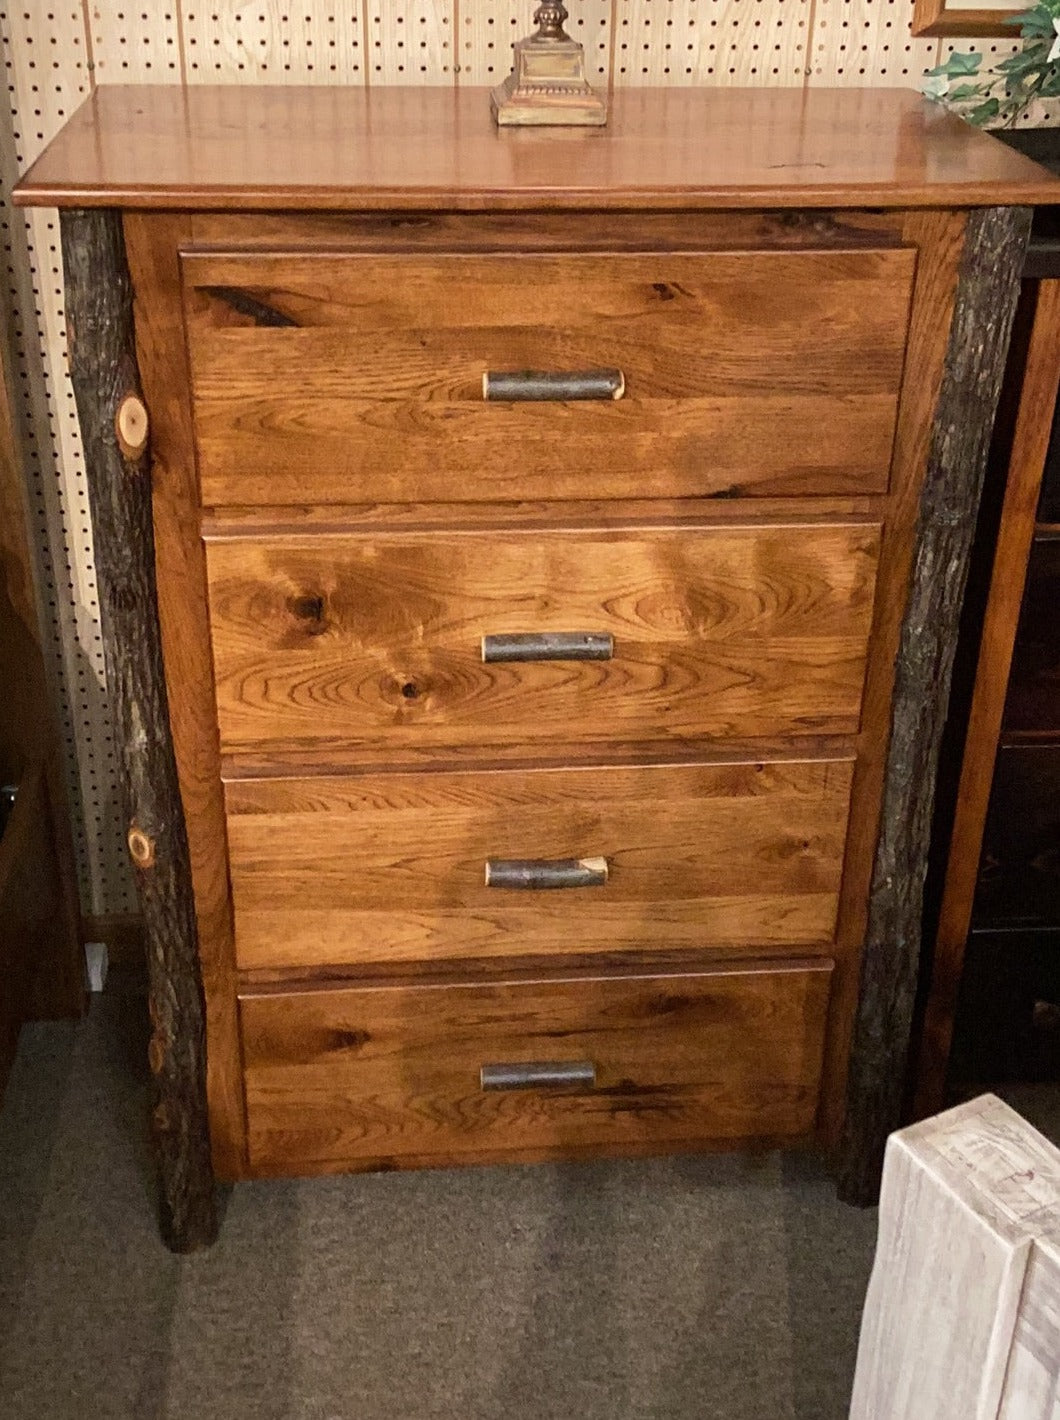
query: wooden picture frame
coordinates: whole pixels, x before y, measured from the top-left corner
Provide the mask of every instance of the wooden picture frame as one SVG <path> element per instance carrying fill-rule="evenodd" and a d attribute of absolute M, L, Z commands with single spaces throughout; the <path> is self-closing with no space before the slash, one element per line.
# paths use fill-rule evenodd
<path fill-rule="evenodd" d="M 914 0 L 911 30 L 913 36 L 1003 37 L 1018 39 L 1020 31 L 1011 22 L 1013 18 L 1030 7 L 1032 0 L 1001 0 L 987 8 L 982 8 L 971 0 Z"/>

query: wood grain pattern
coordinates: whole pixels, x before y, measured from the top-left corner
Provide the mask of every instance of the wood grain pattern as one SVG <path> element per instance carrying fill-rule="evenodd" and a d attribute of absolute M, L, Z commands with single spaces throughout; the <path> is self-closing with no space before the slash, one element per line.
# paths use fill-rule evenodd
<path fill-rule="evenodd" d="M 135 284 L 137 353 L 152 429 L 152 497 L 159 619 L 168 690 L 170 725 L 187 830 L 206 1012 L 206 1085 L 210 1114 L 212 1159 L 219 1178 L 232 1180 L 243 1172 L 244 1124 L 224 818 L 206 594 L 205 562 L 200 533 L 200 509 L 191 430 L 189 383 L 184 343 L 172 337 L 181 320 L 179 248 L 186 239 L 187 223 L 184 217 L 130 213 L 124 218 L 129 260 Z"/>
<path fill-rule="evenodd" d="M 158 619 L 149 458 L 128 461 L 120 450 L 114 418 L 124 398 L 141 395 L 133 323 L 133 292 L 119 213 L 64 211 L 61 226 L 72 378 L 84 441 L 106 657 L 108 689 L 116 716 L 116 738 L 120 748 L 126 821 L 151 847 L 136 876 L 145 929 L 153 1035 L 149 1055 L 154 1081 L 153 1135 L 159 1167 L 161 1225 L 166 1242 L 177 1252 L 206 1246 L 216 1238 L 217 1216 L 207 1114 L 204 1005 L 190 859 L 172 739 Z"/>
<path fill-rule="evenodd" d="M 420 212 L 397 215 L 368 211 L 285 213 L 196 212 L 190 215 L 193 251 L 228 256 L 241 252 L 362 252 L 375 255 L 392 248 L 398 238 L 403 252 L 651 252 L 751 251 L 765 247 L 775 250 L 874 247 L 900 244 L 903 215 L 892 211 L 820 210 L 800 211 L 626 211 L 618 222 L 612 213 L 587 210 L 512 212 Z"/>
<path fill-rule="evenodd" d="M 698 527 L 708 518 L 711 526 L 744 526 L 751 520 L 766 525 L 811 527 L 857 520 L 871 522 L 880 520 L 881 506 L 878 496 L 838 498 L 756 498 L 750 507 L 746 499 L 713 499 L 707 508 L 699 501 L 668 499 L 601 500 L 583 499 L 560 503 L 543 501 L 436 503 L 301 504 L 280 510 L 240 504 L 203 512 L 202 529 L 207 540 L 239 535 L 256 538 L 372 530 L 448 533 L 459 531 L 532 530 L 597 526 L 616 531 L 651 528 Z"/>
<path fill-rule="evenodd" d="M 208 546 L 211 616 L 222 749 L 385 745 L 399 755 L 405 746 L 550 742 L 786 733 L 843 733 L 857 729 L 880 533 L 873 525 L 849 524 L 829 527 L 690 528 L 636 532 L 456 533 L 448 537 L 392 535 L 211 541 Z M 486 633 L 573 630 L 614 634 L 616 656 L 607 662 L 484 665 L 480 645 Z"/>
<path fill-rule="evenodd" d="M 199 464 L 205 505 L 425 500 L 620 498 L 651 492 L 660 497 L 882 492 L 887 484 L 916 252 L 887 249 L 689 254 L 371 256 L 290 253 L 184 259 Z M 536 407 L 483 401 L 486 371 L 573 371 L 621 369 L 626 385 L 622 401 L 603 405 L 552 401 Z"/>
<path fill-rule="evenodd" d="M 1053 1225 L 1045 1236 L 1036 1239 L 1027 1263 L 1023 1293 L 1015 1327 L 997 1420 L 1052 1420 L 1060 1409 L 1060 1377 L 1054 1360 L 1060 1340 L 1060 1230 Z"/>
<path fill-rule="evenodd" d="M 878 1189 L 886 1138 L 900 1118 L 920 960 L 923 891 L 939 751 L 946 714 L 960 611 L 981 487 L 1017 300 L 1031 216 L 1027 209 L 985 209 L 970 214 L 945 366 L 921 496 L 912 577 L 901 629 L 879 837 L 875 856 L 841 1153 L 840 1190 L 849 1201 L 874 1199 Z"/>
<path fill-rule="evenodd" d="M 712 1140 L 805 1135 L 813 1129 L 828 999 L 829 962 L 819 962 L 693 975 L 583 978 L 520 984 L 400 986 L 240 997 L 246 1064 L 250 1165 L 257 1174 L 569 1156 L 572 1152 L 704 1147 Z M 483 1092 L 478 1077 L 483 1064 L 536 1061 L 594 1061 L 596 1088 Z"/>
<path fill-rule="evenodd" d="M 98 89 L 16 188 L 15 201 L 46 206 L 91 205 L 223 211 L 569 209 L 897 207 L 1055 202 L 1058 181 L 1034 164 L 908 90 L 667 88 L 616 90 L 607 129 L 554 142 L 519 130 L 498 135 L 489 117 L 488 91 L 374 87 L 364 91 L 341 88 L 106 86 Z"/>
<path fill-rule="evenodd" d="M 557 954 L 576 944 L 580 952 L 656 951 L 765 943 L 825 943 L 833 937 L 849 805 L 851 762 L 840 761 L 413 774 L 368 774 L 339 779 L 236 781 L 225 787 L 238 964 L 242 968 L 289 968 Z M 486 886 L 485 862 L 492 859 L 607 859 L 608 879 L 604 887 L 543 893 L 512 892 Z"/>
<path fill-rule="evenodd" d="M 241 751 L 221 756 L 222 774 L 226 781 L 254 779 L 340 777 L 349 772 L 354 761 L 356 770 L 380 769 L 399 772 L 437 769 L 440 762 L 449 769 L 484 767 L 514 769 L 584 767 L 699 762 L 708 757 L 712 763 L 768 762 L 773 760 L 846 758 L 865 735 L 856 738 L 849 735 L 805 735 L 794 742 L 789 735 L 660 740 L 658 736 L 645 739 L 548 741 L 491 745 L 486 756 L 474 740 L 440 748 L 409 743 L 399 752 L 380 746 L 359 746 L 354 757 L 344 750 L 313 745 Z"/>
<path fill-rule="evenodd" d="M 918 1066 L 916 1107 L 919 1114 L 929 1114 L 943 1103 L 946 1071 L 965 946 L 971 920 L 984 829 L 1027 568 L 1060 378 L 1060 281 L 1044 281 L 1039 284 L 1007 474 L 986 611 L 984 615 L 953 825 L 951 830 Z"/>

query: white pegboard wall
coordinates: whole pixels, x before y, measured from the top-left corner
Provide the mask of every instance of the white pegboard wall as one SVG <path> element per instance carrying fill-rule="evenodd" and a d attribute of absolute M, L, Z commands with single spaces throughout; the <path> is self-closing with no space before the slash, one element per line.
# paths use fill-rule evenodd
<path fill-rule="evenodd" d="M 451 84 L 455 83 L 455 6 L 452 0 L 406 0 L 403 4 L 390 0 L 365 0 L 365 31 L 366 81 L 370 84 L 426 85 Z"/>
<path fill-rule="evenodd" d="M 38 12 L 28 5 L 0 12 L 0 28 L 9 106 L 4 118 L 0 147 L 5 203 L 3 217 L 8 329 L 13 338 L 14 416 L 21 433 L 32 526 L 36 578 L 43 614 L 45 655 L 59 710 L 83 904 L 87 912 L 132 909 L 133 901 L 123 847 L 124 836 L 117 799 L 116 762 L 107 703 L 90 528 L 78 424 L 67 373 L 58 219 L 56 212 L 15 213 L 6 202 L 12 179 L 25 169 L 88 93 L 91 86 L 90 59 L 81 6 L 67 3 Z"/>
<path fill-rule="evenodd" d="M 185 80 L 189 83 L 354 84 L 364 83 L 364 13 L 361 5 L 342 4 L 340 0 L 279 7 L 275 4 L 225 5 L 207 2 L 186 4 L 181 13 Z"/>
<path fill-rule="evenodd" d="M 860 87 L 880 86 L 919 87 L 924 72 L 938 62 L 939 42 L 937 38 L 913 38 L 911 34 L 912 0 L 816 0 L 811 49 L 811 74 L 813 83 Z"/>
<path fill-rule="evenodd" d="M 805 82 L 812 6 L 811 0 L 660 0 L 616 0 L 614 80 L 616 85 L 664 86 L 669 85 L 797 85 Z"/>
<path fill-rule="evenodd" d="M 5 322 L 10 336 L 17 393 L 51 673 L 59 696 L 85 911 L 94 915 L 135 910 L 115 780 L 117 763 L 104 687 L 102 647 L 80 438 L 66 368 L 58 226 L 55 213 L 14 214 L 5 202 L 11 184 L 95 84 L 496 84 L 508 74 L 512 42 L 530 31 L 534 0 L 161 0 L 25 0 L 0 9 L 0 30 L 9 104 L 0 140 L 5 205 L 0 213 L 7 280 Z M 973 48 L 972 42 L 911 39 L 911 0 L 569 0 L 572 33 L 584 44 L 594 82 L 606 85 L 919 85 L 922 72 L 952 48 Z M 982 42 L 991 58 L 1012 51 L 1011 41 Z M 1042 108 L 1029 121 L 1046 122 L 1054 111 Z"/>
<path fill-rule="evenodd" d="M 90 67 L 94 83 L 182 83 L 185 79 L 184 47 L 181 15 L 175 3 L 158 5 L 155 0 L 95 0 L 86 7 L 89 19 L 88 46 Z"/>
<path fill-rule="evenodd" d="M 458 82 L 473 85 L 495 85 L 504 80 L 511 68 L 512 44 L 531 30 L 528 21 L 534 7 L 523 0 L 500 0 L 496 3 L 482 4 L 475 0 L 454 0 L 453 11 L 457 37 L 456 59 Z M 610 81 L 613 0 L 576 0 L 570 7 L 569 33 L 585 46 L 587 70 L 595 83 Z"/>

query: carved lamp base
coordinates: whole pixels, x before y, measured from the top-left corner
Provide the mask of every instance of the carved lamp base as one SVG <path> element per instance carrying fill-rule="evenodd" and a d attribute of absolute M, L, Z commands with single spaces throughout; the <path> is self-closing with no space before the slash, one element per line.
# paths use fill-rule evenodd
<path fill-rule="evenodd" d="M 563 25 L 568 15 L 563 4 L 541 4 L 535 16 L 540 32 L 514 44 L 514 70 L 504 83 L 493 90 L 490 101 L 493 115 L 499 126 L 602 126 L 607 122 L 607 103 L 586 80 L 584 48 L 565 33 Z"/>

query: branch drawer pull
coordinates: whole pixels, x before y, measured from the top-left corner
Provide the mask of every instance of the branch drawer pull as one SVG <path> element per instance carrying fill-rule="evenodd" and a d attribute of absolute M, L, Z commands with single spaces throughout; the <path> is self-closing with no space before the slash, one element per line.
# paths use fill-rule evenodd
<path fill-rule="evenodd" d="M 572 1062 L 541 1062 L 488 1064 L 481 1067 L 480 1076 L 481 1088 L 485 1091 L 581 1086 L 593 1087 L 596 1083 L 596 1066 L 590 1061 Z"/>
<path fill-rule="evenodd" d="M 497 634 L 484 636 L 482 640 L 482 658 L 485 663 L 554 661 L 607 661 L 614 658 L 614 638 L 610 633 L 571 632 L 557 633 Z"/>
<path fill-rule="evenodd" d="M 602 369 L 577 372 L 514 371 L 510 372 L 488 371 L 483 376 L 483 398 L 492 402 L 526 402 L 615 401 L 623 398 L 626 390 L 625 376 L 620 369 Z"/>
<path fill-rule="evenodd" d="M 537 890 L 564 889 L 605 886 L 608 881 L 609 869 L 606 857 L 592 857 L 581 859 L 537 860 L 488 860 L 485 869 L 486 887 L 519 890 Z"/>

